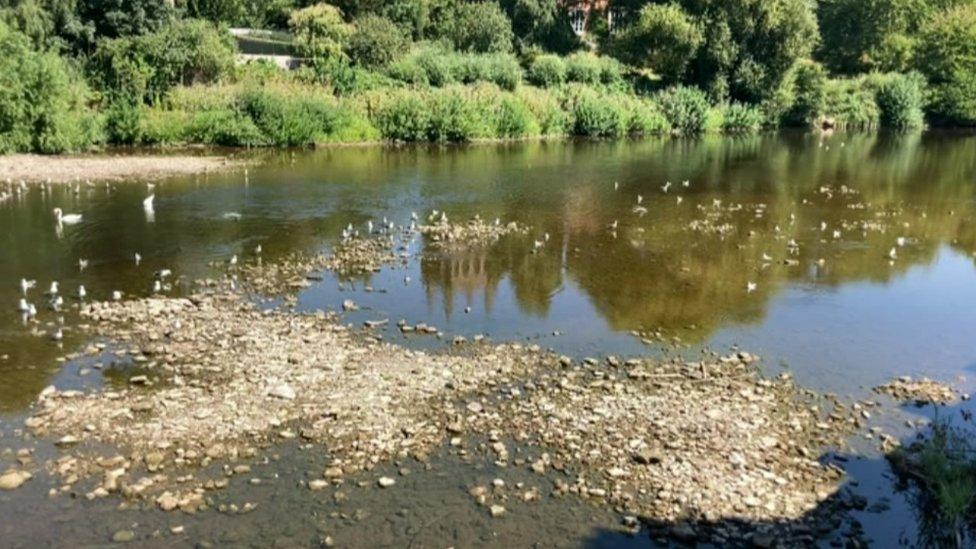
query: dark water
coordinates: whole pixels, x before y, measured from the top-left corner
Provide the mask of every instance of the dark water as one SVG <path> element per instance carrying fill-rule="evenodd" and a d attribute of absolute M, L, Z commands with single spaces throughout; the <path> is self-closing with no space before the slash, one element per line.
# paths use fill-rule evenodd
<path fill-rule="evenodd" d="M 364 307 L 349 322 L 386 318 L 433 324 L 450 336 L 484 334 L 498 340 L 527 340 L 575 356 L 723 350 L 735 345 L 763 356 L 770 371 L 791 370 L 803 386 L 854 396 L 866 396 L 872 387 L 900 375 L 925 375 L 968 388 L 976 353 L 976 136 L 932 133 L 902 135 L 770 135 L 754 137 L 622 142 L 545 143 L 425 149 L 354 148 L 271 155 L 247 171 L 175 180 L 156 186 L 155 219 L 149 223 L 140 202 L 149 192 L 144 184 L 34 190 L 0 205 L 0 301 L 10 306 L 0 319 L 0 402 L 9 432 L 44 386 L 83 387 L 105 383 L 95 372 L 81 376 L 82 365 L 56 360 L 84 343 L 71 333 L 73 296 L 82 283 L 91 298 L 107 299 L 114 289 L 130 295 L 148 295 L 154 270 L 168 268 L 185 281 L 224 272 L 212 261 L 253 261 L 253 248 L 261 243 L 266 261 L 297 250 L 316 252 L 337 244 L 343 227 L 385 217 L 400 224 L 438 209 L 459 221 L 475 215 L 532 226 L 528 236 L 507 238 L 491 248 L 456 254 L 432 253 L 420 239 L 413 245 L 425 258 L 363 278 L 341 281 L 329 276 L 298 296 L 301 309 L 335 309 L 347 298 Z M 891 512 L 864 519 L 872 539 L 894 543 L 911 526 L 901 519 L 912 513 L 896 499 Z M 562 544 L 585 543 L 585 530 L 601 545 L 622 540 L 602 531 L 614 522 L 605 512 L 595 511 L 596 524 L 565 529 Z M 21 277 L 38 280 L 32 295 L 41 325 L 24 326 L 16 309 Z M 883 461 L 852 464 L 864 470 L 862 489 L 890 493 Z M 66 311 L 48 311 L 42 294 L 54 279 L 60 281 Z M 85 214 L 83 222 L 56 234 L 52 208 Z M 61 316 L 68 330 L 61 348 L 48 337 Z M 569 505 L 549 513 L 554 532 L 564 513 L 582 512 Z M 439 348 L 445 341 L 415 336 L 406 344 Z M 405 338 L 391 326 L 385 337 L 396 342 Z M 639 194 L 647 214 L 633 213 Z M 225 219 L 226 212 L 241 213 L 240 221 Z M 535 253 L 532 241 L 550 239 Z M 79 271 L 78 258 L 88 259 L 89 268 Z M 446 522 L 466 521 L 462 512 Z"/>

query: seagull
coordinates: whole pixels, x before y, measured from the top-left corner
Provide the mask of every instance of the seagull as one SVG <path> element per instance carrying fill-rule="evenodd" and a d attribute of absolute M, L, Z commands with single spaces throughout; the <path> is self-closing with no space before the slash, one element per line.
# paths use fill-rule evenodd
<path fill-rule="evenodd" d="M 134 256 L 134 260 L 136 265 L 138 266 L 141 262 L 142 257 L 141 256 L 139 253 L 135 253 Z"/>
<path fill-rule="evenodd" d="M 897 249 L 893 246 L 888 253 L 888 257 L 893 260 L 898 258 L 897 257 Z"/>
<path fill-rule="evenodd" d="M 229 261 L 229 264 L 232 266 L 236 266 L 238 261 L 238 258 L 236 254 L 235 253 Z"/>
<path fill-rule="evenodd" d="M 83 271 L 88 267 L 89 263 L 90 262 L 86 259 L 81 259 L 80 257 L 78 261 L 79 271 Z"/>
<path fill-rule="evenodd" d="M 667 181 L 661 188 L 664 193 L 667 193 L 669 190 L 672 184 L 670 181 Z"/>
<path fill-rule="evenodd" d="M 143 206 L 146 213 L 150 214 L 154 213 L 154 204 L 155 194 L 152 194 L 143 200 Z"/>
<path fill-rule="evenodd" d="M 690 187 L 690 182 L 689 180 L 685 180 L 682 182 L 682 186 L 686 188 L 689 187 Z"/>
<path fill-rule="evenodd" d="M 543 241 L 535 240 L 533 245 L 533 249 L 536 250 L 540 249 L 544 246 L 544 242 Z"/>
<path fill-rule="evenodd" d="M 87 295 L 86 289 L 83 285 L 79 285 L 78 291 L 77 295 L 79 299 L 84 300 Z"/>
<path fill-rule="evenodd" d="M 47 293 L 49 295 L 57 295 L 59 290 L 58 287 L 58 282 L 56 281 L 52 281 L 49 289 Z"/>
<path fill-rule="evenodd" d="M 747 282 L 747 293 L 751 293 L 757 290 L 757 284 L 754 282 Z"/>
<path fill-rule="evenodd" d="M 550 238 L 550 237 L 549 233 L 545 233 L 544 236 L 544 238 L 545 242 L 549 242 Z"/>
<path fill-rule="evenodd" d="M 836 239 L 840 239 L 842 235 L 841 231 L 839 230 L 834 230 L 832 234 L 833 238 Z"/>
<path fill-rule="evenodd" d="M 682 203 L 683 199 L 683 197 L 679 196 L 677 197 L 676 198 L 676 202 L 679 206 Z"/>
<path fill-rule="evenodd" d="M 162 286 L 160 281 L 159 280 L 155 280 L 153 286 L 153 293 L 160 293 L 162 290 Z"/>
<path fill-rule="evenodd" d="M 765 262 L 772 262 L 773 258 L 767 253 L 763 253 L 762 256 L 762 260 Z"/>
<path fill-rule="evenodd" d="M 613 222 L 608 225 L 608 228 L 612 230 L 616 230 L 618 226 L 618 220 L 615 219 Z"/>
<path fill-rule="evenodd" d="M 616 181 L 614 183 L 614 189 L 616 192 L 619 188 L 619 183 L 620 182 Z"/>
<path fill-rule="evenodd" d="M 259 243 L 255 248 L 254 252 L 255 252 L 256 255 L 261 255 L 262 251 L 262 247 Z"/>
<path fill-rule="evenodd" d="M 637 196 L 637 203 L 638 205 L 642 204 L 643 198 L 643 196 L 639 194 Z"/>
<path fill-rule="evenodd" d="M 820 229 L 821 231 L 825 231 L 827 228 L 827 223 L 825 222 L 821 222 L 820 225 Z"/>
<path fill-rule="evenodd" d="M 122 299 L 122 292 L 115 290 L 112 294 L 112 298 L 114 301 L 118 301 Z"/>
<path fill-rule="evenodd" d="M 27 299 L 21 298 L 18 305 L 18 310 L 23 313 L 27 313 L 29 311 L 30 307 L 30 306 L 26 300 Z"/>
<path fill-rule="evenodd" d="M 236 212 L 235 212 L 226 212 L 222 214 L 223 219 L 229 220 L 238 221 L 243 217 L 240 213 Z"/>
<path fill-rule="evenodd" d="M 26 296 L 29 290 L 34 288 L 36 285 L 36 280 L 29 280 L 22 278 L 20 284 L 21 289 L 22 293 Z"/>
<path fill-rule="evenodd" d="M 51 338 L 55 341 L 61 341 L 63 338 L 63 332 L 61 328 L 59 327 L 58 329 L 51 334 Z"/>
<path fill-rule="evenodd" d="M 82 214 L 64 214 L 61 208 L 54 208 L 53 212 L 56 218 L 58 224 L 66 224 L 70 225 L 75 224 L 81 222 L 83 217 Z"/>
<path fill-rule="evenodd" d="M 155 274 L 156 278 L 161 279 L 163 279 L 172 275 L 172 271 L 169 269 L 160 269 L 162 270 L 156 272 Z"/>
<path fill-rule="evenodd" d="M 896 240 L 897 245 L 900 247 L 906 246 L 905 245 L 907 241 L 905 237 L 898 237 Z"/>

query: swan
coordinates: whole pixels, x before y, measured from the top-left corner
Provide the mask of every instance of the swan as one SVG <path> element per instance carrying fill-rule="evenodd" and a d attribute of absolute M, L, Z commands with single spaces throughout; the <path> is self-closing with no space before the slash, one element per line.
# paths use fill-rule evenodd
<path fill-rule="evenodd" d="M 146 213 L 150 215 L 154 213 L 154 204 L 155 194 L 152 194 L 143 200 L 143 206 Z"/>
<path fill-rule="evenodd" d="M 54 208 L 53 212 L 57 220 L 58 224 L 69 224 L 67 225 L 76 224 L 81 222 L 83 218 L 82 214 L 64 214 L 61 208 Z"/>

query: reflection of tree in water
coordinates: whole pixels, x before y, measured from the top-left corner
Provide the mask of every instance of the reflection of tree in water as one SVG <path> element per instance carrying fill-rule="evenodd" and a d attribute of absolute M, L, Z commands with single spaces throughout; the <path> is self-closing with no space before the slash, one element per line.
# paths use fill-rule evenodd
<path fill-rule="evenodd" d="M 943 243 L 968 254 L 976 250 L 976 231 L 972 225 L 976 171 L 976 148 L 966 141 L 915 134 L 837 134 L 826 136 L 799 134 L 774 138 L 680 140 L 656 143 L 645 156 L 633 158 L 634 173 L 619 173 L 621 190 L 614 192 L 609 177 L 596 181 L 590 178 L 601 159 L 575 154 L 572 172 L 583 174 L 584 182 L 567 179 L 555 187 L 551 180 L 539 183 L 549 192 L 526 190 L 535 200 L 507 199 L 505 219 L 517 219 L 535 227 L 534 238 L 548 231 L 552 241 L 534 255 L 524 239 L 509 239 L 484 253 L 494 292 L 500 277 L 509 275 L 522 310 L 545 316 L 553 294 L 560 286 L 563 266 L 615 330 L 664 328 L 698 340 L 727 323 L 756 321 L 762 317 L 764 306 L 783 283 L 800 282 L 834 286 L 857 280 L 888 281 L 917 264 L 932 262 Z M 722 220 L 735 228 L 724 236 L 687 230 L 689 222 L 704 216 L 714 199 L 722 199 Z M 639 192 L 649 212 L 642 219 L 630 211 Z M 899 236 L 909 240 L 892 263 L 887 256 Z M 794 238 L 800 245 L 798 254 L 787 254 L 787 242 Z M 615 219 L 620 222 L 615 240 L 605 226 Z M 449 284 L 441 274 L 427 283 L 448 288 Z M 658 189 L 666 178 L 674 184 L 667 195 Z M 642 175 L 649 162 L 660 163 L 650 175 Z M 759 282 L 756 293 L 745 292 L 749 281 Z M 693 182 L 687 190 L 678 183 L 685 178 Z M 746 206 L 738 211 L 726 211 L 736 203 Z M 768 254 L 775 259 L 764 266 L 763 255 Z M 841 238 L 834 239 L 833 230 L 842 230 Z"/>

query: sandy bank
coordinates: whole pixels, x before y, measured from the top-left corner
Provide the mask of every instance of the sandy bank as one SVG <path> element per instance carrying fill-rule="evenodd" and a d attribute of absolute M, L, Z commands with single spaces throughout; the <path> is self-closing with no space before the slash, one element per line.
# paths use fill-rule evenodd
<path fill-rule="evenodd" d="M 167 155 L 87 155 L 53 156 L 17 154 L 0 157 L 0 181 L 52 182 L 61 183 L 89 180 L 96 181 L 114 181 L 136 177 L 141 180 L 228 170 L 243 165 L 241 160 L 223 156 Z"/>

